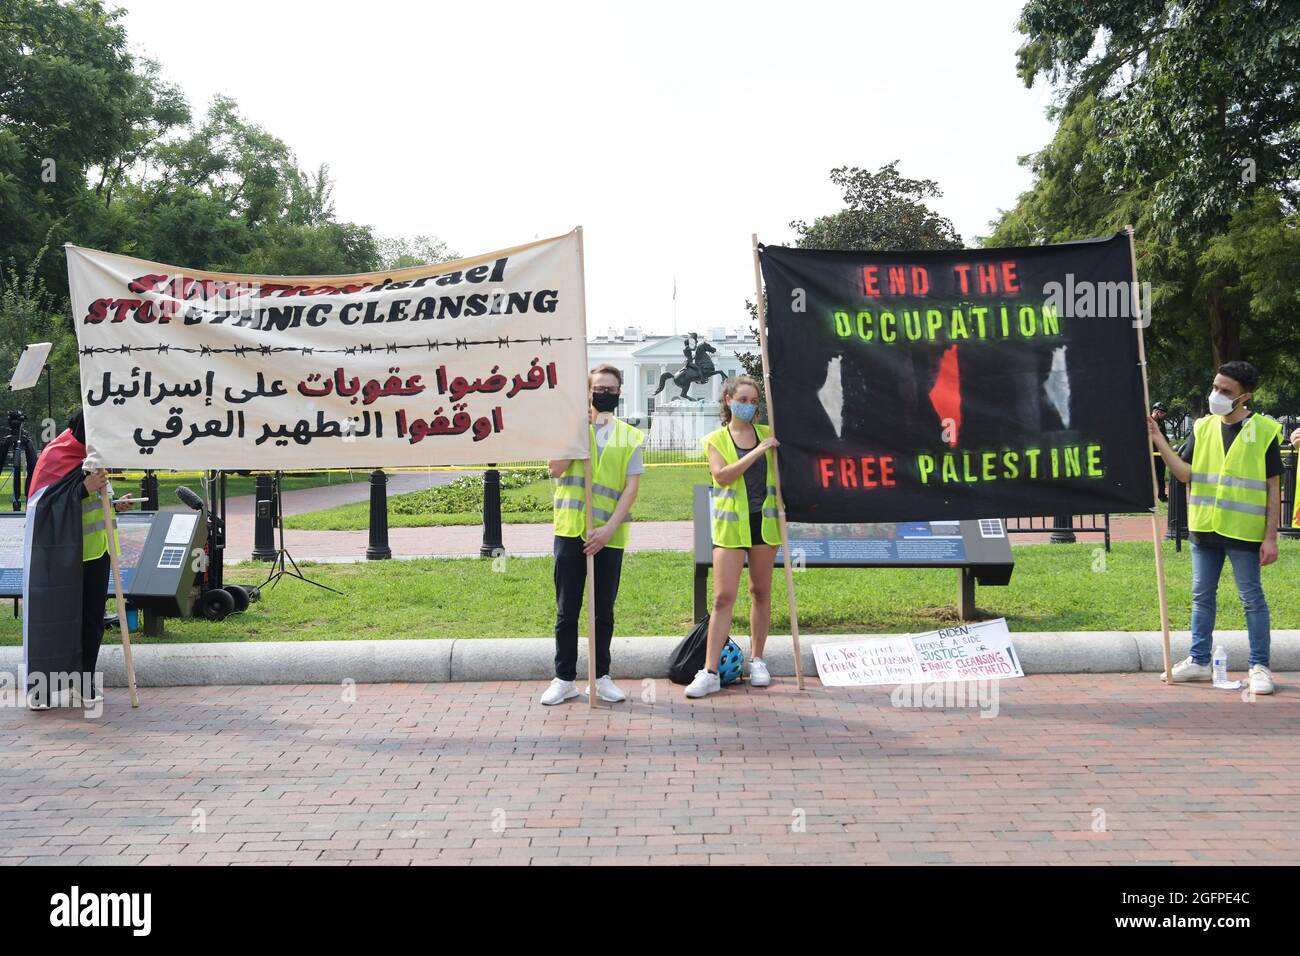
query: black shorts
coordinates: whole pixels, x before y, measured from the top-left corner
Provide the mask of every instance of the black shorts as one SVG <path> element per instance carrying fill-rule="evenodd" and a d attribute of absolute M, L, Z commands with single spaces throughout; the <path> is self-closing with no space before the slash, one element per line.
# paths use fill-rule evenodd
<path fill-rule="evenodd" d="M 762 530 L 763 516 L 761 511 L 750 512 L 750 532 L 752 544 L 766 544 L 762 535 Z"/>

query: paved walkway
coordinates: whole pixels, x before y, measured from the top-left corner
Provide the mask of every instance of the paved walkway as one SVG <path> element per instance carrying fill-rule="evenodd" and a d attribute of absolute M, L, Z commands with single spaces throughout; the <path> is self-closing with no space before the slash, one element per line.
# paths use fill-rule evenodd
<path fill-rule="evenodd" d="M 370 491 L 368 472 L 358 471 L 363 480 L 348 482 L 337 482 L 304 489 L 283 492 L 281 498 L 285 513 L 291 515 L 321 510 L 344 504 L 368 500 Z M 448 484 L 467 472 L 431 471 L 425 472 L 397 471 L 388 473 L 387 491 L 391 495 L 402 494 Z M 251 518 L 254 513 L 255 495 L 241 495 L 227 497 L 227 517 L 244 516 Z"/>
<path fill-rule="evenodd" d="M 1281 693 L 1252 702 L 1203 686 L 1162 687 L 1151 675 L 1034 676 L 1001 684 L 996 718 L 969 708 L 891 708 L 889 688 L 798 690 L 786 679 L 765 690 L 742 688 L 694 703 L 663 681 L 653 685 L 658 702 L 643 702 L 641 685 L 626 685 L 636 702 L 592 712 L 583 701 L 546 709 L 535 703 L 541 683 L 357 685 L 352 703 L 334 686 L 159 688 L 135 711 L 112 689 L 102 717 L 0 708 L 0 863 L 590 864 L 753 863 L 1300 863 L 1300 675 L 1280 675 Z"/>

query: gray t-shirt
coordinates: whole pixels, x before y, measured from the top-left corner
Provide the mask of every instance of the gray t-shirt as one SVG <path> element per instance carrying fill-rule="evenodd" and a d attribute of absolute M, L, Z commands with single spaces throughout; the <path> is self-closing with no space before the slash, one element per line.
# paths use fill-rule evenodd
<path fill-rule="evenodd" d="M 750 514 L 761 512 L 767 493 L 767 470 L 766 455 L 763 455 L 744 472 Z M 746 447 L 735 444 L 738 458 L 742 458 L 754 450 L 757 445 Z"/>
<path fill-rule="evenodd" d="M 614 421 L 612 418 L 606 426 L 595 428 L 596 445 L 598 454 L 602 453 L 613 432 Z M 639 445 L 634 451 L 630 459 L 626 474 L 630 476 L 643 474 L 645 470 L 642 453 L 642 446 Z"/>

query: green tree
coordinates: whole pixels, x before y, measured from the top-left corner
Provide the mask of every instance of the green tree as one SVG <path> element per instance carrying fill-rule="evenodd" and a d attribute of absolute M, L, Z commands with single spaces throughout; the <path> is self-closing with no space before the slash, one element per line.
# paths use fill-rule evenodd
<path fill-rule="evenodd" d="M 451 250 L 446 242 L 434 236 L 420 235 L 411 237 L 390 236 L 380 238 L 378 242 L 381 265 L 384 270 L 396 270 L 420 265 L 441 263 L 459 258 L 459 254 Z"/>
<path fill-rule="evenodd" d="M 1023 7 L 1019 28 L 1026 38 L 1018 53 L 1018 71 L 1028 86 L 1042 76 L 1059 88 L 1058 133 L 1044 155 L 1034 159 L 1035 185 L 996 225 L 992 241 L 1044 240 L 1132 222 L 1138 227 L 1141 277 L 1161 287 L 1152 301 L 1157 323 L 1165 320 L 1169 343 L 1194 354 L 1198 367 L 1246 357 L 1262 367 L 1285 364 L 1284 350 L 1300 345 L 1295 323 L 1296 275 L 1285 263 L 1292 250 L 1300 185 L 1300 99 L 1296 95 L 1296 63 L 1300 61 L 1300 5 L 1290 0 L 1032 0 Z M 1265 326 L 1279 315 L 1279 302 L 1290 306 L 1282 328 Z"/>
<path fill-rule="evenodd" d="M 95 214 L 94 198 L 108 195 L 148 144 L 189 118 L 181 92 L 160 80 L 156 64 L 129 53 L 120 10 L 106 11 L 98 0 L 0 0 L 0 262 L 32 263 L 47 240 L 54 248 L 81 235 Z M 41 276 L 57 299 L 67 287 L 60 255 L 40 258 Z M 88 175 L 96 182 L 94 197 L 88 186 Z"/>
<path fill-rule="evenodd" d="M 899 175 L 896 160 L 873 172 L 856 167 L 837 167 L 830 172 L 830 182 L 843 189 L 844 208 L 838 212 L 816 218 L 811 225 L 801 221 L 790 223 L 798 236 L 796 244 L 799 248 L 820 249 L 867 250 L 911 249 L 918 250 L 959 248 L 962 240 L 948 220 L 927 207 L 926 200 L 942 196 L 935 181 L 910 179 Z"/>
<path fill-rule="evenodd" d="M 35 388 L 7 393 L 3 412 L 22 411 L 26 417 L 26 428 L 38 445 L 50 440 L 63 426 L 69 413 L 78 404 L 79 374 L 76 339 L 67 320 L 53 309 L 53 300 L 40 276 L 40 265 L 49 248 L 43 246 L 29 265 L 21 271 L 14 262 L 0 263 L 0 373 L 7 383 L 25 346 L 37 342 L 51 342 L 52 346 L 41 382 Z"/>
<path fill-rule="evenodd" d="M 844 208 L 837 212 L 817 217 L 811 224 L 799 220 L 790 224 L 797 234 L 796 246 L 800 248 L 876 251 L 901 250 L 930 250 L 960 248 L 961 239 L 948 219 L 939 215 L 926 204 L 928 200 L 942 197 L 936 181 L 908 179 L 898 172 L 899 161 L 895 160 L 874 172 L 860 168 L 843 166 L 830 170 L 830 181 L 843 190 Z M 760 404 L 765 403 L 760 353 L 743 352 L 736 355 L 745 371 L 759 382 Z M 744 305 L 750 317 L 752 335 L 758 335 L 757 306 L 747 299 Z"/>

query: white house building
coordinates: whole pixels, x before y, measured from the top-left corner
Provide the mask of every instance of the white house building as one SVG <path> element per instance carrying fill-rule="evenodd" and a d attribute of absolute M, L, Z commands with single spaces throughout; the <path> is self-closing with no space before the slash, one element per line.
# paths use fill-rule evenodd
<path fill-rule="evenodd" d="M 639 327 L 629 327 L 619 330 L 611 329 L 588 340 L 588 355 L 591 368 L 606 362 L 623 372 L 623 387 L 617 416 L 645 428 L 656 405 L 680 397 L 680 391 L 670 380 L 658 397 L 654 395 L 663 372 L 676 373 L 684 367 L 687 334 L 645 334 Z M 729 376 L 743 373 L 743 367 L 736 357 L 737 353 L 758 353 L 759 345 L 756 337 L 749 334 L 748 329 L 716 327 L 696 330 L 702 341 L 708 341 L 717 351 L 710 355 L 715 367 Z M 706 385 L 692 385 L 690 392 L 693 397 L 702 397 L 715 402 L 719 399 L 722 379 L 715 377 Z"/>

